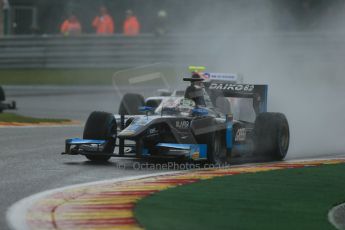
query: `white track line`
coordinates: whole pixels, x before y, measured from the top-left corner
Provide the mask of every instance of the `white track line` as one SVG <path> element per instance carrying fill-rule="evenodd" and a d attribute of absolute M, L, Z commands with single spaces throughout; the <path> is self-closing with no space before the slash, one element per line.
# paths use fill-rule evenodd
<path fill-rule="evenodd" d="M 333 226 L 339 230 L 345 230 L 345 203 L 339 205 L 334 207 L 329 211 L 328 216 L 329 222 L 334 225 Z"/>
<path fill-rule="evenodd" d="M 47 196 L 57 192 L 61 192 L 67 189 L 71 189 L 86 186 L 103 184 L 104 183 L 114 183 L 133 180 L 140 179 L 157 176 L 178 174 L 179 173 L 183 173 L 192 170 L 184 170 L 180 171 L 157 173 L 149 174 L 145 175 L 124 177 L 117 179 L 111 179 L 93 182 L 78 184 L 74 185 L 66 186 L 59 188 L 45 191 L 32 195 L 21 200 L 15 203 L 7 210 L 6 217 L 7 222 L 10 228 L 14 230 L 29 230 L 26 221 L 26 215 L 30 207 L 39 200 Z M 333 158 L 328 158 L 304 159 L 282 161 L 282 163 L 304 162 L 322 160 L 330 160 L 345 159 L 345 157 L 341 157 Z M 251 165 L 258 165 L 266 163 L 252 164 L 247 164 L 237 165 L 234 167 L 241 167 Z M 274 162 L 268 162 L 271 163 L 276 163 Z"/>
<path fill-rule="evenodd" d="M 57 192 L 61 192 L 65 190 L 70 189 L 93 185 L 97 185 L 105 183 L 115 183 L 120 182 L 140 179 L 157 176 L 177 174 L 186 171 L 174 171 L 176 172 L 171 172 L 157 173 L 137 176 L 133 176 L 125 177 L 118 179 L 111 179 L 93 182 L 78 184 L 74 185 L 66 186 L 59 188 L 45 191 L 32 195 L 21 200 L 12 205 L 7 211 L 6 215 L 6 219 L 8 224 L 11 229 L 16 230 L 29 230 L 29 229 L 26 223 L 26 215 L 30 207 L 39 200 L 45 197 Z"/>

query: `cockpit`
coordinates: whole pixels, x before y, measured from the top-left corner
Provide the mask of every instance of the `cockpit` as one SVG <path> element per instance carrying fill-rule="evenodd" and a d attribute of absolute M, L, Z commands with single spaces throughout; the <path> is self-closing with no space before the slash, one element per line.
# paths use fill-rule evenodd
<path fill-rule="evenodd" d="M 172 97 L 164 99 L 160 105 L 155 111 L 156 114 L 166 115 L 181 116 L 188 116 L 192 115 L 192 110 L 197 107 L 196 106 L 195 102 L 193 100 L 185 98 L 177 97 Z"/>

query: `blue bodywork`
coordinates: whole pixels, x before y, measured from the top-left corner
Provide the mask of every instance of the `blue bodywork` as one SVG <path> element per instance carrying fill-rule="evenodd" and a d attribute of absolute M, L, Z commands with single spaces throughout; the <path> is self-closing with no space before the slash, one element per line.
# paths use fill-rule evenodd
<path fill-rule="evenodd" d="M 203 108 L 196 108 L 192 110 L 192 114 L 195 116 L 204 116 L 208 115 L 208 110 Z"/>
<path fill-rule="evenodd" d="M 72 138 L 74 139 L 69 139 L 65 140 L 65 152 L 62 154 L 69 154 L 76 155 L 80 153 L 78 151 L 74 151 L 75 148 L 78 148 L 83 145 L 87 145 L 91 146 L 92 145 L 96 145 L 95 148 L 98 152 L 102 146 L 106 144 L 107 141 L 105 140 L 98 140 L 88 139 Z"/>
<path fill-rule="evenodd" d="M 232 135 L 233 123 L 231 122 L 227 122 L 226 127 L 226 146 L 228 150 L 231 150 L 232 148 L 233 143 L 232 142 Z"/>
<path fill-rule="evenodd" d="M 188 152 L 188 154 L 184 156 L 186 157 L 193 160 L 206 160 L 207 158 L 207 145 L 205 144 L 186 144 L 168 143 L 160 143 L 155 146 L 159 147 L 163 147 L 167 148 L 183 150 L 187 150 Z"/>
<path fill-rule="evenodd" d="M 152 112 L 156 109 L 155 108 L 148 106 L 140 106 L 139 109 L 140 112 Z"/>
<path fill-rule="evenodd" d="M 106 141 L 104 140 L 94 140 L 86 139 L 74 138 L 72 139 L 68 139 L 66 140 L 66 144 L 74 145 L 89 144 L 96 144 L 100 145 L 106 143 Z"/>

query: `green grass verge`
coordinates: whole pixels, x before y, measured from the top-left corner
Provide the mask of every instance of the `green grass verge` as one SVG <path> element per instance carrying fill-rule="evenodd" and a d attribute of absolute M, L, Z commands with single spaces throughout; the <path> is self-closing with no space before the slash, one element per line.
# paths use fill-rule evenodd
<path fill-rule="evenodd" d="M 112 85 L 112 80 L 113 74 L 119 70 L 117 69 L 22 69 L 18 70 L 0 70 L 0 85 Z"/>
<path fill-rule="evenodd" d="M 122 70 L 117 68 L 101 69 L 50 69 L 0 69 L 0 85 L 113 85 L 113 77 L 115 73 L 121 71 L 117 77 L 117 84 L 128 84 L 128 78 L 135 76 L 160 73 L 162 77 L 165 76 L 164 81 L 171 81 L 174 83 L 176 77 L 180 70 L 170 67 L 162 66 L 158 64 L 156 65 L 149 65 L 145 67 Z M 155 81 L 148 81 L 147 84 L 155 84 Z M 161 82 L 163 85 L 167 82 Z"/>
<path fill-rule="evenodd" d="M 0 113 L 0 122 L 9 122 L 28 123 L 40 123 L 44 122 L 53 123 L 59 123 L 68 122 L 71 120 L 65 119 L 55 119 L 41 118 L 37 118 L 22 116 L 17 114 L 11 113 Z"/>
<path fill-rule="evenodd" d="M 255 229 L 276 230 L 318 229 L 323 230 L 334 229 L 327 219 L 328 212 L 334 205 L 345 201 L 345 164 L 339 165 L 327 165 L 319 167 L 283 170 L 251 174 L 244 174 L 233 176 L 228 176 L 200 182 L 163 191 L 140 201 L 135 208 L 135 216 L 146 229 L 222 229 L 251 230 Z"/>

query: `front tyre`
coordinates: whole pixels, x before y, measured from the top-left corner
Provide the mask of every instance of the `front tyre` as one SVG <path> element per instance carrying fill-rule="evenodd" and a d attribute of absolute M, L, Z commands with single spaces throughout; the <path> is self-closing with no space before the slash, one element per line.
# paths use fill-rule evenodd
<path fill-rule="evenodd" d="M 197 119 L 192 122 L 192 129 L 195 136 L 198 144 L 207 144 L 207 161 L 212 164 L 224 164 L 230 162 L 230 157 L 227 151 L 226 145 L 225 130 L 214 130 L 213 127 L 217 127 L 216 121 L 212 118 L 208 117 L 204 118 Z"/>
<path fill-rule="evenodd" d="M 210 133 L 210 137 L 207 148 L 208 161 L 213 164 L 221 165 L 225 164 L 229 162 L 230 158 L 227 153 L 226 145 L 225 141 L 225 137 L 222 133 L 221 131 L 218 131 L 211 134 Z"/>
<path fill-rule="evenodd" d="M 290 137 L 289 126 L 288 122 L 284 114 L 278 113 L 261 113 L 256 118 L 254 131 L 255 133 L 255 138 L 256 152 L 261 156 L 267 156 L 275 160 L 280 160 L 284 159 L 286 155 L 288 150 Z"/>
<path fill-rule="evenodd" d="M 85 125 L 83 136 L 84 139 L 104 140 L 108 141 L 101 152 L 102 153 L 108 153 L 109 155 L 114 152 L 116 136 L 117 132 L 117 127 L 116 120 L 112 114 L 104 112 L 100 112 L 96 111 L 91 113 Z M 109 160 L 111 156 L 101 155 L 85 155 L 87 159 L 96 162 L 105 162 Z"/>

